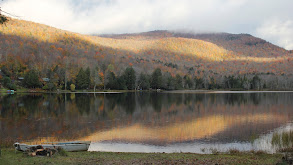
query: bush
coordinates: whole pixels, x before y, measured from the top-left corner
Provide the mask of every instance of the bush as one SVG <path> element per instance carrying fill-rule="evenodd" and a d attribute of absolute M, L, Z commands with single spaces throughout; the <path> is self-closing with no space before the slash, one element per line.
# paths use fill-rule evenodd
<path fill-rule="evenodd" d="M 23 81 L 24 85 L 29 88 L 36 88 L 41 86 L 37 72 L 38 71 L 32 70 L 30 70 L 30 71 L 26 73 Z"/>
<path fill-rule="evenodd" d="M 47 84 L 43 86 L 42 89 L 44 90 L 48 90 L 49 89 Z"/>
<path fill-rule="evenodd" d="M 231 154 L 236 155 L 241 153 L 239 150 L 235 149 L 230 149 L 229 152 Z"/>
<path fill-rule="evenodd" d="M 58 154 L 61 156 L 68 156 L 68 153 L 62 148 L 58 148 L 57 151 L 58 149 Z"/>
<path fill-rule="evenodd" d="M 4 77 L 2 80 L 2 82 L 3 86 L 11 90 L 16 90 L 16 88 L 17 88 L 15 84 L 12 83 L 10 78 L 8 77 Z"/>
<path fill-rule="evenodd" d="M 17 89 L 16 85 L 11 83 L 11 84 L 8 85 L 8 88 L 11 90 L 16 90 Z"/>
<path fill-rule="evenodd" d="M 72 84 L 70 85 L 70 89 L 72 92 L 75 91 L 75 86 L 76 85 Z"/>
<path fill-rule="evenodd" d="M 50 82 L 47 84 L 49 90 L 52 91 L 50 90 L 55 90 L 56 88 L 55 84 Z"/>
<path fill-rule="evenodd" d="M 220 152 L 218 149 L 214 148 L 210 148 L 210 152 L 215 155 L 218 155 Z"/>
<path fill-rule="evenodd" d="M 2 80 L 3 86 L 8 87 L 11 83 L 11 79 L 8 77 L 4 77 Z"/>

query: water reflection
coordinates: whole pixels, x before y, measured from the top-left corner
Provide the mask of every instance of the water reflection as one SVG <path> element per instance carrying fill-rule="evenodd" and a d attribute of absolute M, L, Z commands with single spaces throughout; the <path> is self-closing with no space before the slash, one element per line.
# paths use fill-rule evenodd
<path fill-rule="evenodd" d="M 107 146 L 112 144 L 112 151 L 118 150 L 119 146 L 124 146 L 129 143 L 129 148 L 141 146 L 160 149 L 157 151 L 173 152 L 175 148 L 188 152 L 199 152 L 201 146 L 208 148 L 214 146 L 224 149 L 232 146 L 239 149 L 264 148 L 273 151 L 279 145 L 283 146 L 288 144 L 292 145 L 291 135 L 273 135 L 272 131 L 282 128 L 292 120 L 293 109 L 292 104 L 293 93 L 210 93 L 195 94 L 145 93 L 103 94 L 35 94 L 26 95 L 22 94 L 0 96 L 0 126 L 1 132 L 0 136 L 1 144 L 17 141 L 30 141 L 34 143 L 42 141 L 71 140 L 89 140 L 97 142 L 91 146 L 91 150 L 101 150 L 101 146 Z M 260 139 L 266 139 L 267 143 Z"/>

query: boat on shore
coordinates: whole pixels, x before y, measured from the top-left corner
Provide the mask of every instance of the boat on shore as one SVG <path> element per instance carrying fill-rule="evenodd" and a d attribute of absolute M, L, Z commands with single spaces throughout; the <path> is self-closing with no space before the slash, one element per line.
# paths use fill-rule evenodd
<path fill-rule="evenodd" d="M 70 142 L 48 142 L 37 145 L 30 145 L 22 143 L 14 143 L 14 146 L 16 150 L 21 151 L 27 151 L 31 148 L 34 147 L 41 146 L 45 149 L 56 149 L 60 148 L 65 150 L 66 151 L 72 152 L 77 151 L 87 151 L 89 147 L 91 142 L 89 141 L 74 141 Z"/>

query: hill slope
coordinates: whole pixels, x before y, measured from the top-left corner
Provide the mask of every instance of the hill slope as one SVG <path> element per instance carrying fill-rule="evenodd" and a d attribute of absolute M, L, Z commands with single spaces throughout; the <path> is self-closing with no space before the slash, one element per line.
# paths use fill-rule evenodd
<path fill-rule="evenodd" d="M 31 22 L 12 19 L 6 24 L 0 27 L 0 66 L 4 72 L 14 79 L 24 75 L 28 70 L 35 69 L 39 70 L 40 77 L 47 77 L 49 70 L 63 74 L 66 69 L 68 79 L 73 81 L 81 67 L 90 67 L 91 70 L 112 64 L 112 69 L 117 75 L 121 75 L 125 68 L 132 65 L 138 75 L 141 72 L 151 73 L 156 68 L 160 68 L 164 72 L 169 72 L 173 75 L 178 74 L 183 75 L 187 74 L 198 77 L 217 77 L 220 79 L 227 75 L 261 74 L 270 75 L 292 75 L 293 66 L 292 55 L 287 51 L 264 41 L 253 37 L 249 35 L 215 34 L 206 34 L 198 35 L 182 33 L 176 33 L 165 31 L 159 31 L 136 34 L 92 36 L 78 34 Z"/>
<path fill-rule="evenodd" d="M 248 34 L 236 34 L 222 33 L 200 34 L 185 33 L 165 31 L 153 31 L 151 32 L 137 33 L 133 34 L 101 35 L 101 37 L 111 38 L 115 39 L 124 40 L 136 40 L 134 39 L 154 40 L 167 38 L 188 39 L 194 39 L 209 42 L 207 43 L 212 43 L 225 50 L 226 54 L 220 58 L 220 64 L 213 60 L 213 67 L 208 69 L 216 68 L 218 69 L 222 67 L 226 67 L 225 71 L 230 71 L 235 73 L 262 73 L 285 74 L 293 74 L 290 70 L 292 62 L 293 53 L 292 51 L 288 51 L 282 48 L 272 44 L 262 39 L 254 37 Z M 203 62 L 207 65 L 211 64 L 210 61 Z M 209 47 L 204 48 L 209 50 Z M 215 71 L 220 73 L 220 70 Z M 214 54 L 212 54 L 208 57 L 210 57 Z"/>
<path fill-rule="evenodd" d="M 138 38 L 126 40 L 88 36 L 61 30 L 35 23 L 17 20 L 12 20 L 0 28 L 1 56 L 2 65 L 17 57 L 18 62 L 31 68 L 36 67 L 40 70 L 46 69 L 55 64 L 65 65 L 65 62 L 82 67 L 89 66 L 94 67 L 94 61 L 100 64 L 104 62 L 116 64 L 121 63 L 127 66 L 130 62 L 133 65 L 146 62 L 149 65 L 157 65 L 147 69 L 152 69 L 166 63 L 172 63 L 182 65 L 179 63 L 193 64 L 194 60 L 205 60 L 220 61 L 229 56 L 230 52 L 214 44 L 200 40 L 180 38 L 159 38 L 150 40 L 143 38 Z M 185 72 L 177 67 L 177 72 Z"/>
<path fill-rule="evenodd" d="M 108 35 L 102 35 L 100 36 L 105 37 L 119 39 L 127 39 L 140 38 L 155 39 L 159 38 L 178 37 L 183 38 L 196 39 L 205 41 L 213 43 L 230 51 L 232 51 L 236 54 L 241 56 L 260 57 L 276 57 L 281 56 L 288 55 L 293 52 L 285 50 L 285 49 L 272 44 L 262 39 L 253 36 L 248 34 L 240 34 L 218 33 L 205 33 L 201 34 L 185 33 L 180 32 L 162 31 L 154 31 L 150 32 L 132 34 L 128 34 Z"/>

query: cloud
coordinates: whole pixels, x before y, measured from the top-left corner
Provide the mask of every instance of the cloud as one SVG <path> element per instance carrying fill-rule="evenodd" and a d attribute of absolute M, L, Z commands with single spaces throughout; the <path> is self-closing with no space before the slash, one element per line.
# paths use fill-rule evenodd
<path fill-rule="evenodd" d="M 293 22 L 290 20 L 282 21 L 278 19 L 272 19 L 265 22 L 259 27 L 256 30 L 256 35 L 262 38 L 266 38 L 268 40 L 273 42 L 278 45 L 284 46 L 285 49 L 289 50 L 293 49 Z"/>
<path fill-rule="evenodd" d="M 265 39 L 269 39 L 274 43 L 276 43 L 283 47 L 290 48 L 291 41 L 285 42 L 278 42 L 285 37 L 282 33 L 275 34 L 279 37 L 268 37 L 264 34 L 259 32 L 263 26 L 267 26 L 266 22 L 267 18 L 285 19 L 291 21 L 293 20 L 293 15 L 291 11 L 293 4 L 292 0 L 232 0 L 138 0 L 45 0 L 5 0 L 0 3 L 3 10 L 19 16 L 23 19 L 45 24 L 62 29 L 76 32 L 86 34 L 123 33 L 131 33 L 155 30 L 174 30 L 183 29 L 188 31 L 201 32 L 219 32 L 242 33 L 250 33 L 262 36 Z M 292 33 L 288 33 L 292 37 Z"/>

